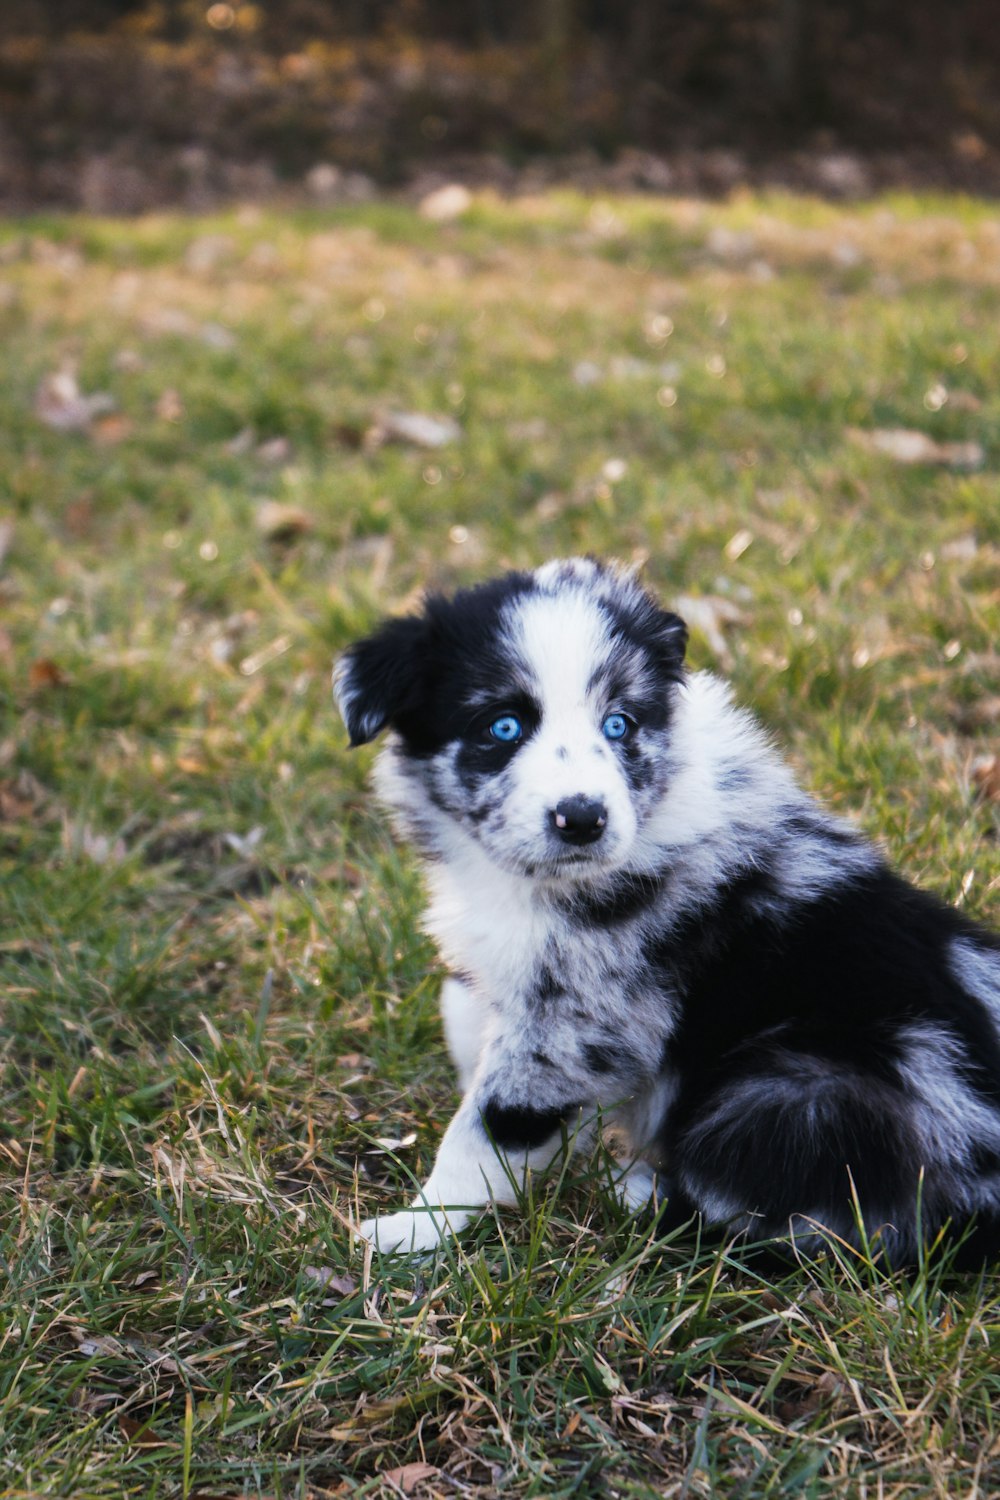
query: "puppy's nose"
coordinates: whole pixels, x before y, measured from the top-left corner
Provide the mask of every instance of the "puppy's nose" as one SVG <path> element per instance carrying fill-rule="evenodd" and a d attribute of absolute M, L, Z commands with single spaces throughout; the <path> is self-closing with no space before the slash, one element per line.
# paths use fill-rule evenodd
<path fill-rule="evenodd" d="M 601 801 L 580 795 L 560 800 L 551 816 L 555 830 L 562 840 L 573 845 L 585 845 L 596 841 L 601 838 L 607 823 L 607 809 Z"/>

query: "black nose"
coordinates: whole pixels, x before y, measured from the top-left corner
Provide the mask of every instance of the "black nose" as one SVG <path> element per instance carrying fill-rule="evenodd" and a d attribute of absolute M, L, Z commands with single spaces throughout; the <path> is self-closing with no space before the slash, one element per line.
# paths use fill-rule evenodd
<path fill-rule="evenodd" d="M 559 837 L 571 845 L 582 845 L 594 842 L 601 838 L 607 823 L 607 809 L 602 802 L 581 795 L 560 800 L 552 816 L 553 825 Z"/>

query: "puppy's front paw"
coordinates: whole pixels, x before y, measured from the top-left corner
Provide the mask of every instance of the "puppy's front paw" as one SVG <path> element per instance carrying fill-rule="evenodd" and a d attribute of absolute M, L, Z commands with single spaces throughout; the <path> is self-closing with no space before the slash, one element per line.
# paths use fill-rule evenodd
<path fill-rule="evenodd" d="M 443 1239 L 449 1238 L 452 1232 L 443 1213 L 433 1214 L 425 1209 L 383 1215 L 363 1222 L 359 1227 L 360 1236 L 372 1243 L 383 1254 L 413 1254 L 426 1253 L 439 1247 Z"/>
<path fill-rule="evenodd" d="M 646 1161 L 638 1160 L 629 1165 L 617 1180 L 615 1186 L 622 1205 L 627 1212 L 633 1213 L 646 1208 L 657 1209 L 662 1193 L 662 1185 L 654 1169 Z"/>

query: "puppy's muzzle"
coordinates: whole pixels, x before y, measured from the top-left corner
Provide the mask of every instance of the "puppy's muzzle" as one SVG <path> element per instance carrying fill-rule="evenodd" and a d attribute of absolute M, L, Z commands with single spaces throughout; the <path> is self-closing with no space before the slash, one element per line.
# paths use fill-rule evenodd
<path fill-rule="evenodd" d="M 607 809 L 603 802 L 583 796 L 574 796 L 560 801 L 551 815 L 552 825 L 559 838 L 569 844 L 578 846 L 593 843 L 601 838 L 607 825 Z"/>

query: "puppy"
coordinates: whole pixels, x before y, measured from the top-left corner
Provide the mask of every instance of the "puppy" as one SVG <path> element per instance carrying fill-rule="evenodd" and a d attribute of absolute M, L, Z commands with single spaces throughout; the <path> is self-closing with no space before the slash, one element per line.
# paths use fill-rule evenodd
<path fill-rule="evenodd" d="M 804 794 L 757 724 L 711 674 L 684 672 L 686 629 L 625 571 L 580 558 L 508 575 L 449 598 L 430 596 L 421 616 L 391 619 L 339 660 L 334 689 L 353 746 L 392 731 L 376 765 L 376 791 L 427 862 L 428 925 L 452 974 L 443 989 L 444 1026 L 464 1092 L 429 1177 L 409 1209 L 363 1223 L 361 1233 L 384 1251 L 424 1251 L 463 1227 L 485 1203 L 511 1203 L 527 1170 L 545 1167 L 567 1141 L 580 1144 L 600 1117 L 626 1144 L 620 1191 L 632 1207 L 650 1198 L 656 1173 L 665 1230 L 695 1217 L 753 1240 L 778 1238 L 811 1253 L 829 1232 L 854 1245 L 867 1232 L 895 1265 L 910 1261 L 944 1229 L 974 1226 L 964 1248 L 981 1259 L 1000 1251 L 1000 940 L 891 872 L 871 844 Z"/>

